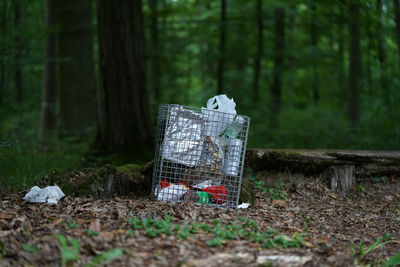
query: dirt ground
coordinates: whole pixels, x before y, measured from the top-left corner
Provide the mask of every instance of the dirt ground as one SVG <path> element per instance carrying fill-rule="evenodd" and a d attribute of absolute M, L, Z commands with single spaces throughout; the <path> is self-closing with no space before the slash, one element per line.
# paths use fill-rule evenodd
<path fill-rule="evenodd" d="M 296 184 L 287 183 L 280 193 L 287 193 L 282 200 L 270 200 L 271 194 L 257 191 L 257 204 L 247 209 L 230 209 L 200 206 L 186 203 L 164 203 L 151 201 L 145 198 L 114 197 L 113 199 L 99 200 L 65 197 L 56 205 L 25 203 L 22 198 L 26 192 L 1 196 L 0 217 L 0 266 L 62 266 L 61 247 L 56 234 L 75 239 L 79 242 L 79 256 L 68 263 L 74 266 L 86 265 L 105 251 L 121 247 L 123 254 L 105 264 L 111 266 L 244 266 L 335 266 L 353 266 L 356 260 L 362 264 L 380 265 L 387 259 L 400 252 L 400 179 L 392 177 L 378 183 L 363 183 L 347 196 L 331 192 L 319 179 L 311 178 L 296 180 Z M 172 215 L 174 224 L 189 224 L 195 221 L 212 224 L 218 218 L 223 225 L 236 221 L 238 217 L 249 218 L 257 222 L 259 231 L 274 229 L 286 237 L 291 237 L 301 235 L 303 240 L 299 247 L 289 248 L 266 248 L 253 240 L 237 237 L 232 240 L 223 241 L 221 247 L 211 247 L 208 242 L 213 238 L 213 234 L 200 231 L 181 241 L 176 234 L 151 237 L 143 230 L 132 231 L 132 223 L 126 221 L 130 218 L 162 217 L 166 214 Z M 364 255 L 360 255 L 359 245 L 362 240 L 367 248 L 386 233 L 391 235 L 391 242 Z M 355 248 L 355 253 L 351 248 L 352 243 Z"/>

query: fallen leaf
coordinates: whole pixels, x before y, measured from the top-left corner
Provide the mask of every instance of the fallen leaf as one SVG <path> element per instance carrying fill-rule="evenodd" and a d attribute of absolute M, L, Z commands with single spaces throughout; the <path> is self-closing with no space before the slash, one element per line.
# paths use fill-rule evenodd
<path fill-rule="evenodd" d="M 273 200 L 272 201 L 272 205 L 273 207 L 286 208 L 288 207 L 288 205 L 285 201 L 277 199 Z"/>
<path fill-rule="evenodd" d="M 94 231 L 101 232 L 102 230 L 102 226 L 99 219 L 96 219 L 92 221 L 89 226 L 89 230 Z"/>

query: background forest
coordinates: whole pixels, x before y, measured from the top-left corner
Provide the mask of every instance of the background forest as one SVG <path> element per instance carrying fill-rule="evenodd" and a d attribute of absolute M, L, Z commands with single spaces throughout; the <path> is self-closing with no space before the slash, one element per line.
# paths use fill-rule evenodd
<path fill-rule="evenodd" d="M 400 148 L 400 27 L 399 0 L 322 0 L 318 1 L 306 0 L 279 1 L 275 0 L 164 0 L 108 1 L 0 0 L 0 191 L 17 190 L 32 183 L 34 178 L 47 172 L 51 168 L 75 169 L 99 159 L 99 155 L 112 155 L 107 158 L 101 157 L 101 161 L 145 161 L 153 156 L 158 103 L 174 103 L 200 107 L 211 97 L 222 92 L 235 99 L 237 112 L 251 117 L 248 146 L 272 148 L 318 148 L 395 150 Z M 114 156 L 121 152 L 125 157 Z"/>

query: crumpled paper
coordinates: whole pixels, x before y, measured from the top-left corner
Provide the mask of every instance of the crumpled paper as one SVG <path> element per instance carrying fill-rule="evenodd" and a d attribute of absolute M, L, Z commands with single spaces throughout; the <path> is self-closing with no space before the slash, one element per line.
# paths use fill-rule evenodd
<path fill-rule="evenodd" d="M 57 204 L 60 199 L 66 195 L 62 192 L 62 190 L 57 186 L 48 186 L 43 189 L 42 189 L 37 186 L 35 186 L 31 188 L 31 189 L 24 197 L 23 199 L 32 203 L 44 203 L 46 202 L 50 204 Z"/>
<path fill-rule="evenodd" d="M 248 203 L 243 203 L 239 205 L 236 207 L 239 209 L 246 209 L 251 205 Z"/>

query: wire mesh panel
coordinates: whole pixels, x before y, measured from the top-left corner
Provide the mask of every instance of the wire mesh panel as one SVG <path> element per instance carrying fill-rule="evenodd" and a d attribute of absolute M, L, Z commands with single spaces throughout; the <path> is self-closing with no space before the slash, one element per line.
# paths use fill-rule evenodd
<path fill-rule="evenodd" d="M 246 116 L 231 114 L 204 108 L 198 108 L 176 105 L 161 104 L 159 108 L 158 121 L 158 128 L 152 185 L 152 194 L 157 200 L 166 201 L 194 202 L 205 205 L 212 205 L 234 207 L 238 205 L 247 140 L 250 118 Z"/>

